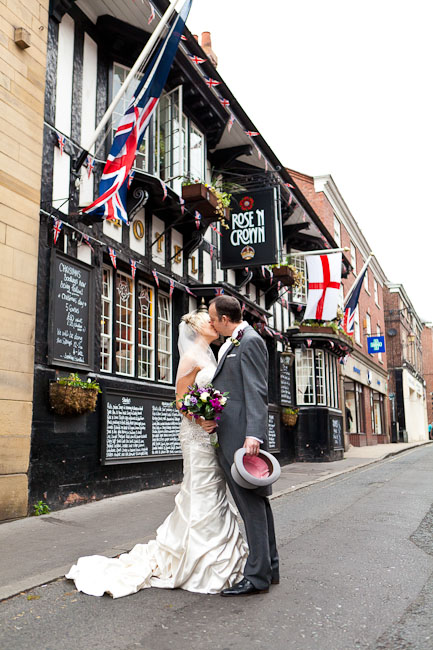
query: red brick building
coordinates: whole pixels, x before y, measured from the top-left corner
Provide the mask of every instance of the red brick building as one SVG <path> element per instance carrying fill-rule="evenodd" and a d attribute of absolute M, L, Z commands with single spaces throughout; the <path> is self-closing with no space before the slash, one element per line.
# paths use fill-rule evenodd
<path fill-rule="evenodd" d="M 354 349 L 345 365 L 341 367 L 340 390 L 342 411 L 346 414 L 345 421 L 346 442 L 358 446 L 390 442 L 390 406 L 388 396 L 388 375 L 386 354 L 367 354 L 367 337 L 371 335 L 383 335 L 385 331 L 384 304 L 384 288 L 388 279 L 374 256 L 368 268 L 361 291 L 355 323 L 355 329 L 353 338 Z M 289 169 L 292 177 L 338 245 L 349 249 L 347 255 L 353 268 L 346 278 L 342 280 L 343 292 L 341 303 L 361 270 L 371 250 L 369 245 L 330 175 L 312 177 Z"/>
<path fill-rule="evenodd" d="M 433 423 L 433 323 L 424 323 L 424 327 L 422 333 L 422 347 L 423 369 L 423 374 L 426 385 L 426 395 L 427 417 L 428 423 Z"/>
<path fill-rule="evenodd" d="M 432 368 L 431 361 L 428 356 L 428 334 L 425 335 L 425 349 L 422 343 L 423 324 L 401 284 L 387 283 L 384 294 L 385 312 L 386 340 L 389 374 L 390 372 L 389 391 L 391 400 L 392 428 L 392 441 L 412 442 L 428 439 L 426 397 L 426 384 L 423 374 L 423 365 Z M 430 350 L 431 348 L 431 329 L 430 331 Z"/>

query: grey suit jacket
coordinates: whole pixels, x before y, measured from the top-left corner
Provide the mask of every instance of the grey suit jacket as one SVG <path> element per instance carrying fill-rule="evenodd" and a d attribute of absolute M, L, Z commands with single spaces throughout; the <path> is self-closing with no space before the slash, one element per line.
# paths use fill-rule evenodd
<path fill-rule="evenodd" d="M 232 345 L 228 348 L 217 366 L 212 383 L 221 392 L 229 391 L 228 401 L 221 415 L 221 419 L 218 426 L 218 438 L 221 452 L 231 466 L 235 450 L 243 446 L 246 437 L 251 436 L 259 438 L 264 441 L 266 449 L 268 422 L 268 354 L 264 341 L 250 325 L 244 329 L 243 336 L 238 346 Z"/>

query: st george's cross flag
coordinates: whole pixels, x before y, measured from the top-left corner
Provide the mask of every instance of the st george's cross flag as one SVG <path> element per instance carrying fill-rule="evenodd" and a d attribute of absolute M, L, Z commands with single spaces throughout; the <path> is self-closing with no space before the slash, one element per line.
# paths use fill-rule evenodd
<path fill-rule="evenodd" d="M 312 255 L 306 257 L 308 272 L 308 298 L 305 312 L 304 319 L 321 320 L 331 320 L 336 317 L 339 298 L 341 279 L 342 253 L 332 253 L 334 254 Z"/>
<path fill-rule="evenodd" d="M 173 62 L 191 5 L 193 0 L 186 0 L 179 14 L 173 23 L 168 34 L 157 50 L 147 67 L 131 101 L 117 129 L 110 152 L 101 179 L 99 187 L 99 197 L 88 206 L 83 208 L 83 212 L 93 216 L 98 220 L 106 219 L 111 220 L 120 219 L 128 224 L 128 218 L 126 208 L 126 197 L 129 174 L 151 117 L 156 108 Z"/>

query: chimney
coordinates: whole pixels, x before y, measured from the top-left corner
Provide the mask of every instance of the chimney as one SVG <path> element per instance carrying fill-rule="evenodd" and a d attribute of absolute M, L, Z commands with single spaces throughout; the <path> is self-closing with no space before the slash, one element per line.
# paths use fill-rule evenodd
<path fill-rule="evenodd" d="M 211 32 L 202 32 L 201 39 L 201 46 L 203 50 L 204 50 L 210 61 L 216 69 L 218 63 L 218 59 L 212 49 L 211 38 Z"/>

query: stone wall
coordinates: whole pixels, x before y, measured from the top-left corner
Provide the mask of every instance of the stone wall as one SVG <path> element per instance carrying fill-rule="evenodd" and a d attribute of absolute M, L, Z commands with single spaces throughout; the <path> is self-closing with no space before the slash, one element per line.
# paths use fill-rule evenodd
<path fill-rule="evenodd" d="M 2 118 L 0 122 L 0 391 L 0 521 L 25 516 L 28 510 L 28 472 L 32 412 L 34 343 L 41 173 L 46 50 L 49 0 L 1 0 L 0 5 L 0 107 Z"/>

